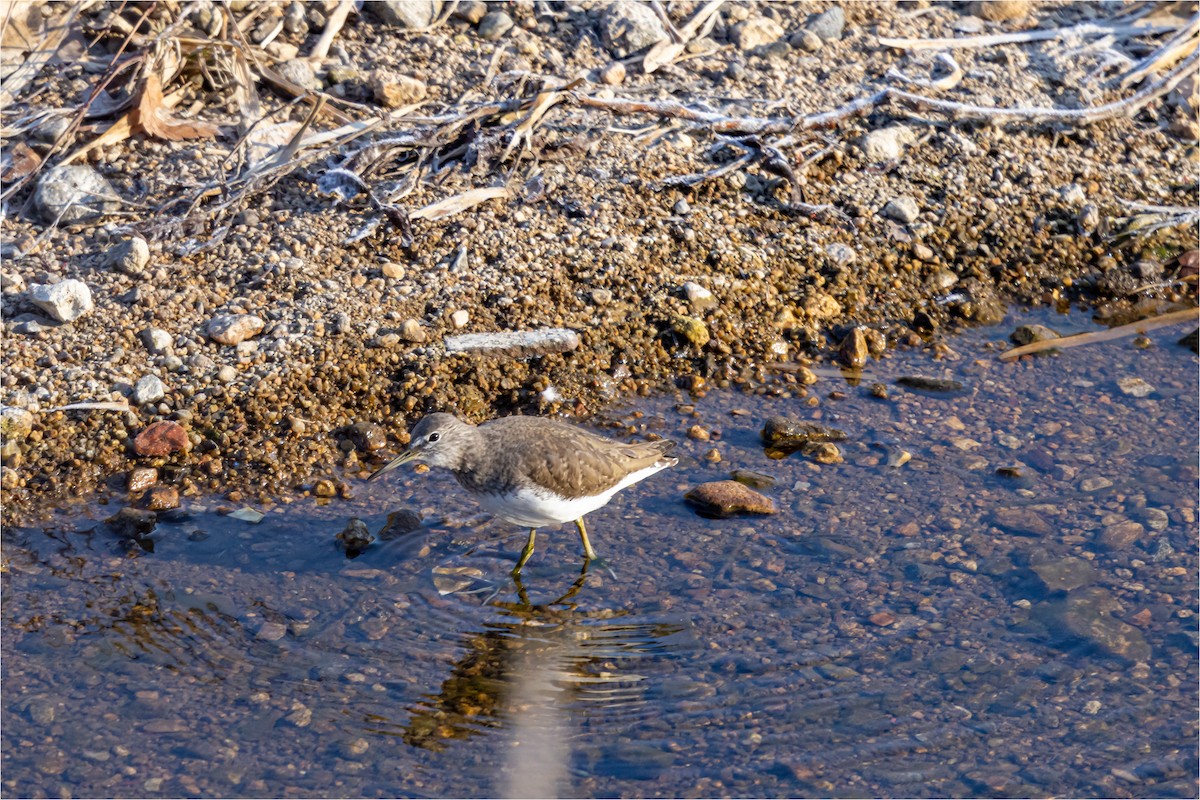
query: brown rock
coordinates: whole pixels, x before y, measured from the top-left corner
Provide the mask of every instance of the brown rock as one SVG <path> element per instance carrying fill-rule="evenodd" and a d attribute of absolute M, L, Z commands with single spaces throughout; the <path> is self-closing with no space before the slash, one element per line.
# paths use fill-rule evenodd
<path fill-rule="evenodd" d="M 335 497 L 337 493 L 336 485 L 330 479 L 320 479 L 315 484 L 312 493 L 318 497 L 329 498 Z"/>
<path fill-rule="evenodd" d="M 819 463 L 829 465 L 842 463 L 842 459 L 840 451 L 836 445 L 827 442 L 816 445 L 813 455 L 814 460 Z"/>
<path fill-rule="evenodd" d="M 155 486 L 147 494 L 145 500 L 147 509 L 154 511 L 161 511 L 178 508 L 180 503 L 179 491 L 175 487 L 167 486 Z"/>
<path fill-rule="evenodd" d="M 139 434 L 134 441 L 134 450 L 136 454 L 143 457 L 156 456 L 164 456 L 176 452 L 190 450 L 190 443 L 186 430 L 176 422 L 168 421 L 160 421 L 150 425 Z"/>
<path fill-rule="evenodd" d="M 380 71 L 371 79 L 371 87 L 377 101 L 390 108 L 397 108 L 415 103 L 424 99 L 427 93 L 427 87 L 425 83 L 413 77 L 385 71 Z"/>
<path fill-rule="evenodd" d="M 599 77 L 602 83 L 609 85 L 616 85 L 620 84 L 625 80 L 626 74 L 626 69 L 623 63 L 616 61 L 610 63 L 600 70 Z"/>
<path fill-rule="evenodd" d="M 776 507 L 771 499 L 733 480 L 723 480 L 703 483 L 689 491 L 685 496 L 685 500 L 692 504 L 702 513 L 720 517 L 726 517 L 741 514 L 776 514 Z"/>
<path fill-rule="evenodd" d="M 881 611 L 871 615 L 868 619 L 871 623 L 877 626 L 884 627 L 894 624 L 896 621 L 896 617 L 891 613 L 887 611 Z"/>
<path fill-rule="evenodd" d="M 839 358 L 845 366 L 856 369 L 863 367 L 866 363 L 868 355 L 868 347 L 865 332 L 861 327 L 856 327 L 844 338 L 839 347 Z"/>
<path fill-rule="evenodd" d="M 1016 20 L 1025 17 L 1028 13 L 1030 5 L 1029 0 L 979 0 L 971 5 L 972 14 L 986 20 L 995 22 Z"/>

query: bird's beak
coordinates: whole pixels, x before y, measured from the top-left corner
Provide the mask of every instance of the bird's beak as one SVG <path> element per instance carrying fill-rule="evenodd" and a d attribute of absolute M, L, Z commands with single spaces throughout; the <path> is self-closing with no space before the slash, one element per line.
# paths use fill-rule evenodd
<path fill-rule="evenodd" d="M 410 462 L 418 457 L 418 451 L 412 448 L 409 448 L 401 453 L 400 455 L 377 470 L 368 477 L 368 482 L 373 481 L 384 474 L 389 472 L 406 463 Z"/>

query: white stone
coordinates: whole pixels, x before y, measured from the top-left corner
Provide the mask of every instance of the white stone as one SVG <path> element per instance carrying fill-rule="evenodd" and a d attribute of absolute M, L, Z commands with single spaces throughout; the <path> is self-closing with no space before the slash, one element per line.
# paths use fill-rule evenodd
<path fill-rule="evenodd" d="M 1156 391 L 1156 389 L 1153 385 L 1138 377 L 1124 377 L 1117 381 L 1118 386 L 1123 393 L 1138 398 L 1144 398 Z"/>
<path fill-rule="evenodd" d="M 857 255 L 855 250 L 851 247 L 842 243 L 832 243 L 826 246 L 825 251 L 826 255 L 832 262 L 841 266 L 847 266 L 855 262 Z"/>
<path fill-rule="evenodd" d="M 717 301 L 711 291 L 697 283 L 689 281 L 683 285 L 683 291 L 689 302 L 695 309 L 700 309 L 716 305 Z"/>
<path fill-rule="evenodd" d="M 905 224 L 914 222 L 920 214 L 920 208 L 915 199 L 908 196 L 902 196 L 891 200 L 886 204 L 882 211 L 883 216 Z"/>
<path fill-rule="evenodd" d="M 256 335 L 263 330 L 265 323 L 262 319 L 254 315 L 246 314 L 222 314 L 211 319 L 207 326 L 208 336 L 218 343 L 226 345 L 238 345 L 247 339 Z"/>
<path fill-rule="evenodd" d="M 895 125 L 869 132 L 860 139 L 859 144 L 869 162 L 896 160 L 900 157 L 905 146 L 915 141 L 916 135 L 912 129 L 902 125 Z"/>
<path fill-rule="evenodd" d="M 132 275 L 140 274 L 149 262 L 150 258 L 150 249 L 144 238 L 134 236 L 121 242 L 110 250 L 109 262 L 123 272 Z"/>
<path fill-rule="evenodd" d="M 599 25 L 602 43 L 616 58 L 625 58 L 668 38 L 668 34 L 657 15 L 648 4 L 640 2 L 613 2 L 606 6 Z"/>
<path fill-rule="evenodd" d="M 153 375 L 146 375 L 137 381 L 134 387 L 132 397 L 134 404 L 138 406 L 159 401 L 165 396 L 165 386 L 159 378 Z"/>
<path fill-rule="evenodd" d="M 90 290 L 83 282 L 73 279 L 67 279 L 52 285 L 34 284 L 30 286 L 30 300 L 59 322 L 71 322 L 92 311 L 94 306 Z"/>
<path fill-rule="evenodd" d="M 558 328 L 544 328 L 532 331 L 517 331 L 468 334 L 446 337 L 445 344 L 447 353 L 480 352 L 518 356 L 570 351 L 579 347 L 581 342 L 579 335 L 574 330 Z"/>
<path fill-rule="evenodd" d="M 106 179 L 90 166 L 85 164 L 74 164 L 53 168 L 45 172 L 39 180 L 33 201 L 45 222 L 52 224 L 73 224 L 96 216 L 116 212 L 120 206 L 120 199 Z"/>
<path fill-rule="evenodd" d="M 731 40 L 741 51 L 749 51 L 775 42 L 784 35 L 784 29 L 775 21 L 766 17 L 753 17 L 734 26 L 730 33 Z"/>
<path fill-rule="evenodd" d="M 468 324 L 470 317 L 469 313 L 465 310 L 457 310 L 450 315 L 451 322 L 455 329 L 460 329 Z"/>
<path fill-rule="evenodd" d="M 167 353 L 171 348 L 173 340 L 171 334 L 164 329 L 151 327 L 141 331 L 140 336 L 147 349 L 151 354 L 160 355 Z"/>
<path fill-rule="evenodd" d="M 386 23 L 412 29 L 417 29 L 429 27 L 441 11 L 442 4 L 441 0 L 381 0 L 368 4 L 367 8 L 372 11 Z"/>

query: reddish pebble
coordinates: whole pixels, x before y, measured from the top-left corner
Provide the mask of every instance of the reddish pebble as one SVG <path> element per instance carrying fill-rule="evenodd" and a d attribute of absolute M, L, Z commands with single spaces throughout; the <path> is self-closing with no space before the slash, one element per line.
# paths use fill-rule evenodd
<path fill-rule="evenodd" d="M 152 424 L 140 433 L 134 441 L 134 450 L 138 456 L 164 456 L 174 452 L 189 449 L 190 443 L 185 429 L 177 423 L 169 421 L 161 421 Z"/>
<path fill-rule="evenodd" d="M 889 626 L 896 622 L 896 618 L 892 613 L 885 611 L 880 611 L 870 616 L 869 621 L 873 624 L 882 627 Z"/>
<path fill-rule="evenodd" d="M 684 496 L 686 500 L 705 514 L 721 517 L 726 517 L 738 514 L 773 514 L 777 511 L 772 500 L 735 481 L 725 480 L 704 483 L 692 489 Z"/>

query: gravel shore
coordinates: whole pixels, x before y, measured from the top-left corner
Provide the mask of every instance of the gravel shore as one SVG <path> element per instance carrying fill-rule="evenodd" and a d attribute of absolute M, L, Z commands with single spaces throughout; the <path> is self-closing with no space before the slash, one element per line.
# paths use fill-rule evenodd
<path fill-rule="evenodd" d="M 824 130 L 755 139 L 723 137 L 713 123 L 651 113 L 617 115 L 599 101 L 674 102 L 738 118 L 822 113 L 899 81 L 889 70 L 931 81 L 943 77 L 933 51 L 882 46 L 879 38 L 956 37 L 1104 23 L 1107 6 L 1003 3 L 1011 17 L 967 4 L 725 3 L 708 32 L 679 47 L 675 61 L 647 74 L 640 53 L 667 34 L 648 6 L 589 4 L 411 4 L 373 4 L 348 20 L 326 58 L 305 59 L 338 5 L 231 3 L 252 44 L 287 80 L 321 89 L 353 120 L 416 101 L 427 119 L 537 95 L 577 77 L 578 102 L 563 98 L 509 152 L 530 104 L 494 114 L 358 177 L 411 211 L 480 188 L 498 188 L 494 198 L 454 213 L 413 215 L 410 234 L 386 221 L 364 231 L 378 211 L 361 193 L 331 197 L 327 177 L 347 150 L 265 182 L 226 210 L 184 219 L 178 200 L 225 173 L 240 141 L 237 103 L 187 71 L 176 115 L 218 126 L 216 136 L 169 140 L 143 133 L 95 148 L 66 169 L 58 162 L 109 126 L 114 115 L 62 132 L 121 41 L 100 35 L 90 49 L 38 74 L 7 113 L 6 160 L 19 143 L 48 161 L 37 177 L 9 198 L 3 221 L 4 522 L 24 521 L 75 496 L 169 487 L 184 495 L 224 491 L 250 502 L 284 491 L 352 493 L 353 480 L 406 440 L 406 426 L 428 410 L 450 410 L 476 420 L 513 412 L 587 416 L 622 398 L 670 387 L 755 386 L 768 362 L 832 360 L 850 329 L 867 325 L 876 347 L 927 346 L 949 328 L 1000 320 L 1007 303 L 1091 302 L 1113 313 L 1152 314 L 1190 302 L 1195 283 L 1180 283 L 1180 253 L 1196 246 L 1192 228 L 1121 236 L 1151 222 L 1127 204 L 1196 207 L 1195 75 L 1139 113 L 1090 124 L 961 121 L 886 104 Z M 1054 39 L 951 50 L 963 75 L 943 97 L 980 106 L 1090 107 L 1134 94 L 1096 87 L 1101 54 Z M 352 144 L 444 131 L 409 116 Z M 450 15 L 425 30 L 409 30 L 390 7 Z M 70 22 L 81 39 L 116 7 L 100 3 Z M 669 9 L 675 26 L 685 27 L 701 4 L 679 3 Z M 744 164 L 704 180 L 680 181 L 744 158 Z M 1121 41 L 1143 55 L 1161 40 Z M 448 339 L 533 331 L 519 339 Z M 54 205 L 64 191 L 90 207 Z M 282 99 L 260 88 L 263 103 L 278 110 Z M 281 112 L 303 121 L 306 105 Z M 174 20 L 147 21 L 158 32 Z"/>

